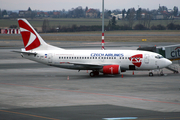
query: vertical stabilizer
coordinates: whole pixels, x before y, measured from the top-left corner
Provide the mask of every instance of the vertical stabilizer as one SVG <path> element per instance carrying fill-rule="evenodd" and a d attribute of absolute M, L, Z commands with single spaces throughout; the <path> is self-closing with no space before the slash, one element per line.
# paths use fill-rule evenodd
<path fill-rule="evenodd" d="M 22 37 L 24 44 L 25 49 L 26 51 L 33 50 L 47 50 L 60 49 L 62 48 L 58 48 L 54 46 L 48 45 L 41 37 L 34 29 L 26 19 L 18 19 L 18 21 Z"/>

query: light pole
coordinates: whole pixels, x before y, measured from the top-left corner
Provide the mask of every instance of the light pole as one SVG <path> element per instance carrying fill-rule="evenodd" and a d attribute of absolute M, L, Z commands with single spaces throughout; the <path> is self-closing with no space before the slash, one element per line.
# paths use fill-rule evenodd
<path fill-rule="evenodd" d="M 104 47 L 105 42 L 104 41 L 104 0 L 102 0 L 102 50 L 106 49 Z"/>

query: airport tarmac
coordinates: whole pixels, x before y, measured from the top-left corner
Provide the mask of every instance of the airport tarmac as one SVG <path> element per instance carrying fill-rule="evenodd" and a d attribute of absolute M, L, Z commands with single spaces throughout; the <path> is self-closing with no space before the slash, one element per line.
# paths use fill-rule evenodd
<path fill-rule="evenodd" d="M 21 58 L 20 54 L 11 52 L 14 50 L 18 50 L 23 46 L 22 41 L 18 40 L 15 42 L 1 40 L 0 55 L 1 55 L 0 60 L 0 120 L 11 120 L 9 119 L 17 120 L 21 119 L 32 120 L 44 120 L 48 119 L 53 120 L 97 120 L 128 119 L 151 120 L 162 120 L 166 119 L 171 120 L 180 120 L 180 74 L 175 74 L 167 69 L 163 69 L 165 76 L 160 76 L 155 70 L 153 78 L 148 76 L 148 71 L 135 71 L 133 76 L 131 71 L 126 72 L 122 75 L 114 76 L 107 76 L 101 75 L 97 77 L 89 77 L 89 71 L 77 71 L 58 68 L 45 65 Z M 61 47 L 69 49 L 101 49 L 100 43 L 94 42 L 68 42 L 46 41 L 49 43 Z M 106 43 L 106 49 L 138 49 L 136 47 L 146 45 L 142 42 L 138 43 L 122 42 L 124 43 Z M 158 43 L 158 45 L 169 45 L 174 43 Z M 147 43 L 152 46 L 156 43 Z M 180 71 L 180 66 L 176 64 L 179 69 Z"/>

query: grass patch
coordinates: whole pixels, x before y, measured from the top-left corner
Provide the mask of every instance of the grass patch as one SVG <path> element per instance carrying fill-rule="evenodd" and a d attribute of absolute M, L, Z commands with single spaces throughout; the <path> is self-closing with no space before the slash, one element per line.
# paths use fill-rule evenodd
<path fill-rule="evenodd" d="M 89 26 L 96 25 L 102 25 L 102 19 L 98 18 L 97 19 L 83 18 L 46 18 L 42 19 L 28 19 L 28 20 L 33 27 L 36 28 L 42 27 L 43 21 L 44 19 L 48 19 L 49 21 L 50 26 L 59 26 L 57 25 L 64 26 L 70 26 L 74 25 L 74 24 L 78 26 L 83 25 Z M 0 19 L 0 27 L 9 27 L 11 25 L 18 25 L 17 19 Z M 157 25 L 162 24 L 160 25 L 166 26 L 172 21 L 168 20 L 152 20 L 151 22 L 151 26 L 153 25 Z M 117 25 L 121 25 L 128 24 L 128 22 L 127 21 L 117 20 Z M 180 20 L 174 20 L 175 25 L 176 24 L 180 24 Z M 105 25 L 108 25 L 109 21 L 109 19 L 105 19 Z M 138 21 L 135 21 L 134 26 L 139 23 L 138 22 Z"/>
<path fill-rule="evenodd" d="M 106 31 L 105 34 L 105 42 L 142 42 L 142 39 L 147 39 L 147 42 L 175 42 L 180 43 L 180 36 L 169 36 L 168 35 L 173 34 L 179 34 L 179 31 L 174 30 L 154 31 L 149 30 L 143 31 L 134 31 L 130 30 L 132 31 Z M 98 32 L 84 32 L 66 33 L 60 33 L 52 34 L 49 36 L 46 34 L 41 37 L 45 40 L 49 40 L 66 41 L 92 41 L 101 42 L 101 33 L 100 31 Z M 3 40 L 20 40 L 22 39 L 20 35 L 14 35 L 10 34 L 12 35 L 0 35 L 0 39 Z M 58 36 L 58 34 L 66 34 L 64 35 L 71 34 L 87 34 L 87 36 Z M 100 36 L 91 36 L 91 34 L 97 34 Z M 119 34 L 125 35 L 123 36 L 115 36 Z M 110 35 L 114 35 L 112 36 L 106 36 L 107 34 Z M 136 36 L 138 33 L 140 36 Z M 146 36 L 141 36 L 142 35 L 148 35 Z M 165 35 L 166 35 L 168 36 L 162 36 Z M 127 36 L 130 35 L 132 36 Z M 152 36 L 155 35 L 157 36 Z M 88 35 L 89 33 L 89 37 Z M 159 37 L 158 35 L 159 33 Z"/>

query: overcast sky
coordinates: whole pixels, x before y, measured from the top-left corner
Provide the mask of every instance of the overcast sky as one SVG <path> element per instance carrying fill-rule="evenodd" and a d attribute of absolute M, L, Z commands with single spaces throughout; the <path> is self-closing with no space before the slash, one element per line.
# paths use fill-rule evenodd
<path fill-rule="evenodd" d="M 87 8 L 92 8 L 99 9 L 101 12 L 102 6 L 102 0 L 0 0 L 0 9 L 13 10 L 27 10 L 29 6 L 32 10 L 42 10 L 46 11 L 59 10 L 65 9 L 66 11 L 72 8 L 77 8 L 75 7 L 82 6 L 84 9 L 87 5 L 89 7 Z M 168 7 L 168 9 L 173 9 L 174 6 L 177 6 L 179 9 L 180 11 L 180 0 L 104 0 L 105 2 L 105 9 L 113 10 L 115 9 L 119 9 L 121 10 L 125 8 L 126 9 L 134 7 L 137 11 L 138 7 L 138 6 L 142 8 L 149 8 L 149 10 L 156 9 L 160 6 L 159 5 Z"/>

